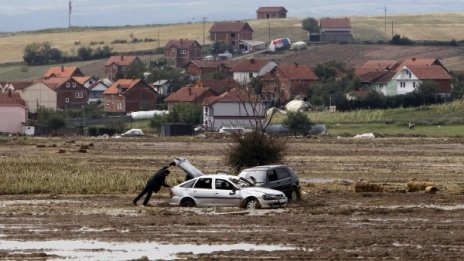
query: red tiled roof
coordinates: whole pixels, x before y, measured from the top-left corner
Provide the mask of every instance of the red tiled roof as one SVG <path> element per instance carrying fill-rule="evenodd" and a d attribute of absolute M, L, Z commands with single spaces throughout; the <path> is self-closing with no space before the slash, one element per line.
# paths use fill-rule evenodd
<path fill-rule="evenodd" d="M 239 32 L 246 28 L 248 28 L 253 32 L 252 28 L 251 28 L 247 22 L 235 21 L 233 22 L 215 22 L 209 31 L 212 32 Z"/>
<path fill-rule="evenodd" d="M 207 92 L 211 89 L 205 86 L 204 86 L 202 82 L 200 81 L 193 86 L 186 86 L 181 88 L 177 91 L 173 93 L 172 93 L 167 97 L 166 97 L 164 101 L 167 102 L 192 102 L 196 101 L 199 97 L 201 97 Z"/>
<path fill-rule="evenodd" d="M 437 65 L 441 65 L 441 64 L 437 59 L 433 58 L 409 58 L 404 60 L 396 67 L 394 68 L 398 71 L 400 70 L 405 66 L 424 66 Z"/>
<path fill-rule="evenodd" d="M 52 89 L 55 89 L 59 87 L 64 83 L 70 79 L 70 77 L 66 78 L 52 78 L 44 80 L 41 82 Z"/>
<path fill-rule="evenodd" d="M 130 89 L 136 85 L 142 80 L 138 79 L 119 79 L 119 80 L 112 84 L 109 88 L 104 91 L 104 94 L 119 94 L 119 89 L 123 89 L 121 93 L 123 93 Z"/>
<path fill-rule="evenodd" d="M 236 64 L 232 66 L 231 71 L 234 72 L 257 72 L 262 69 L 265 65 L 272 61 L 271 59 L 242 59 Z"/>
<path fill-rule="evenodd" d="M 351 20 L 348 18 L 324 18 L 320 19 L 320 27 L 325 29 L 332 28 L 351 28 Z"/>
<path fill-rule="evenodd" d="M 35 83 L 32 81 L 18 81 L 16 82 L 0 82 L 0 87 L 6 88 L 5 87 L 8 85 L 12 84 L 15 91 L 22 90 L 30 86 Z"/>
<path fill-rule="evenodd" d="M 421 80 L 451 80 L 452 78 L 441 66 L 437 65 L 422 66 L 408 65 L 410 66 L 405 66 L 417 77 Z"/>
<path fill-rule="evenodd" d="M 181 39 L 179 40 L 170 40 L 166 43 L 165 48 L 169 48 L 174 47 L 185 49 L 189 48 L 193 45 L 202 46 L 195 40 Z"/>
<path fill-rule="evenodd" d="M 92 78 L 88 76 L 83 76 L 85 77 L 73 77 L 74 80 L 82 85 L 90 79 Z"/>
<path fill-rule="evenodd" d="M 26 101 L 24 101 L 21 97 L 19 93 L 11 92 L 6 92 L 4 93 L 0 92 L 0 106 L 14 106 L 18 105 L 26 107 Z"/>
<path fill-rule="evenodd" d="M 263 12 L 267 12 L 265 13 L 272 12 L 278 12 L 283 11 L 287 12 L 287 10 L 283 7 L 259 7 L 256 12 L 258 13 Z"/>
<path fill-rule="evenodd" d="M 71 77 L 75 74 L 78 69 L 79 71 L 78 67 L 68 66 L 60 66 L 56 67 L 50 67 L 46 73 L 45 72 L 44 78 L 56 77 L 61 78 L 67 77 Z"/>
<path fill-rule="evenodd" d="M 375 83 L 382 84 L 387 84 L 392 80 L 396 73 L 395 71 L 386 71 L 384 75 L 376 80 Z"/>
<path fill-rule="evenodd" d="M 383 77 L 387 72 L 382 70 L 380 71 L 369 71 L 362 73 L 356 72 L 359 77 L 360 77 L 362 82 L 377 82 L 377 80 Z"/>
<path fill-rule="evenodd" d="M 229 103 L 247 102 L 252 102 L 255 97 L 256 96 L 252 96 L 244 90 L 240 88 L 234 88 L 224 93 L 219 96 L 209 97 L 205 99 L 204 104 L 205 105 L 211 105 L 218 102 Z"/>
<path fill-rule="evenodd" d="M 116 56 L 112 56 L 108 58 L 104 65 L 107 66 L 111 65 L 112 64 L 116 64 L 122 66 L 128 66 L 133 63 L 137 56 L 129 56 L 123 55 L 120 55 Z"/>
<path fill-rule="evenodd" d="M 283 74 L 288 78 L 291 80 L 312 80 L 316 81 L 320 79 L 319 78 L 312 69 L 308 67 L 303 65 L 293 64 L 294 65 L 288 64 L 281 64 L 276 68 Z"/>

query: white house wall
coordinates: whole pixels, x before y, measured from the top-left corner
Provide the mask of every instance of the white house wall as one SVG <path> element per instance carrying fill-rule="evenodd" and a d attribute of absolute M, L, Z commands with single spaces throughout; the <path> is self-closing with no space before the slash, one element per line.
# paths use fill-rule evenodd
<path fill-rule="evenodd" d="M 421 82 L 414 74 L 404 67 L 401 71 L 396 74 L 394 78 L 397 82 L 397 94 L 402 95 L 400 94 L 405 94 L 410 93 L 416 91 Z"/>
<path fill-rule="evenodd" d="M 0 106 L 0 132 L 6 133 L 21 134 L 23 133 L 23 127 L 26 122 L 27 113 L 24 107 L 16 106 Z"/>
<path fill-rule="evenodd" d="M 36 83 L 22 90 L 20 93 L 21 98 L 26 101 L 29 112 L 34 113 L 37 111 L 38 106 L 39 106 L 51 109 L 56 110 L 57 106 L 57 93 L 42 83 Z"/>
<path fill-rule="evenodd" d="M 244 84 L 250 82 L 250 72 L 234 72 L 233 75 L 233 79 L 237 82 L 241 84 Z M 254 72 L 252 73 L 252 77 L 257 77 L 258 75 L 258 73 Z"/>
<path fill-rule="evenodd" d="M 229 127 L 233 126 L 240 127 L 253 128 L 255 121 L 253 118 L 254 114 L 252 104 L 248 103 L 245 104 L 236 102 L 232 103 L 232 102 L 226 103 L 228 102 L 218 102 L 209 107 L 204 107 L 204 123 L 210 128 L 216 131 L 221 127 Z M 264 115 L 264 105 L 258 105 L 258 115 Z"/>

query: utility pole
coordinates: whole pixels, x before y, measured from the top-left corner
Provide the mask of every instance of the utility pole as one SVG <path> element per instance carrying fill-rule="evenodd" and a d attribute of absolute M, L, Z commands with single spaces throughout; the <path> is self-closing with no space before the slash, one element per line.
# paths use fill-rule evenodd
<path fill-rule="evenodd" d="M 394 23 L 392 19 L 391 28 L 392 38 L 394 35 Z"/>
<path fill-rule="evenodd" d="M 72 5 L 72 0 L 69 0 L 69 7 L 68 20 L 68 24 L 70 30 L 71 27 L 71 21 Z"/>
<path fill-rule="evenodd" d="M 387 8 L 385 4 L 385 38 L 387 38 Z"/>
<path fill-rule="evenodd" d="M 270 22 L 268 22 L 268 39 L 269 43 L 271 40 L 271 29 Z"/>
<path fill-rule="evenodd" d="M 202 19 L 203 23 L 203 42 L 202 44 L 204 47 L 205 43 L 205 25 L 207 17 L 203 17 Z"/>
<path fill-rule="evenodd" d="M 158 42 L 158 50 L 160 47 L 160 34 L 158 30 L 157 35 L 158 40 L 157 38 Z"/>

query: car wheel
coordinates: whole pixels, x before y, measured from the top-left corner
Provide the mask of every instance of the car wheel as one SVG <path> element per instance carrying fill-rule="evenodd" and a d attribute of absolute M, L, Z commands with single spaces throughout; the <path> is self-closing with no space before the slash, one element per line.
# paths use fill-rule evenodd
<path fill-rule="evenodd" d="M 297 188 L 293 188 L 290 196 L 290 202 L 293 203 L 297 203 L 300 199 L 300 193 L 298 189 Z"/>
<path fill-rule="evenodd" d="M 248 209 L 258 209 L 260 208 L 260 204 L 258 200 L 255 198 L 251 198 L 247 200 L 245 204 L 245 208 Z"/>
<path fill-rule="evenodd" d="M 194 200 L 193 200 L 189 198 L 186 198 L 182 200 L 180 204 L 181 207 L 195 207 L 195 203 Z"/>

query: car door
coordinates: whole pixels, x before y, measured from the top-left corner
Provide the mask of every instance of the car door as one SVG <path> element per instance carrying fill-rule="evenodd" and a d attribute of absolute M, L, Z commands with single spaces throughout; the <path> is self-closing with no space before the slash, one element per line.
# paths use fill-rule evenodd
<path fill-rule="evenodd" d="M 286 195 L 290 195 L 292 191 L 292 180 L 290 174 L 286 169 L 282 167 L 279 167 L 275 169 L 276 174 L 279 181 L 279 185 L 280 189 L 279 190 L 284 192 Z"/>
<path fill-rule="evenodd" d="M 266 171 L 267 180 L 267 184 L 269 185 L 265 186 L 272 189 L 280 190 L 278 191 L 286 192 L 287 189 L 288 191 L 288 187 L 285 182 L 280 180 L 277 172 L 276 169 L 270 169 Z"/>
<path fill-rule="evenodd" d="M 240 196 L 240 190 L 234 186 L 231 182 L 226 179 L 218 178 L 216 178 L 214 183 L 215 187 L 214 192 L 215 190 L 215 197 L 213 201 L 213 204 L 217 206 L 239 206 L 241 197 Z"/>
<path fill-rule="evenodd" d="M 194 198 L 199 206 L 209 206 L 213 205 L 213 200 L 215 196 L 215 193 L 212 186 L 213 180 L 214 179 L 210 178 L 204 177 L 206 178 L 199 178 L 191 190 L 190 196 Z"/>

